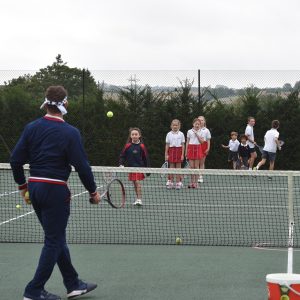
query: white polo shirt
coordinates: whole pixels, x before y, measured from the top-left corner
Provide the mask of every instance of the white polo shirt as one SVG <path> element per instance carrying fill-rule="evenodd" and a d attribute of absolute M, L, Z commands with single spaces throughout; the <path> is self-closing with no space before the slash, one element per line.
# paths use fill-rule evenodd
<path fill-rule="evenodd" d="M 253 126 L 251 126 L 248 124 L 245 130 L 245 134 L 248 138 L 250 135 L 250 138 L 253 142 L 254 140 L 254 133 Z M 250 148 L 254 148 L 255 147 L 254 143 L 253 143 L 248 140 L 247 139 L 247 144 L 248 144 Z"/>
<path fill-rule="evenodd" d="M 184 135 L 181 131 L 173 132 L 175 131 L 171 131 L 167 134 L 166 139 L 166 143 L 169 144 L 169 147 L 181 147 L 184 142 L 185 144 L 185 139 Z"/>
<path fill-rule="evenodd" d="M 197 133 L 200 138 L 201 136 L 201 129 L 200 129 L 197 131 L 196 131 L 192 129 L 188 130 L 187 134 L 187 138 L 189 138 L 189 144 L 195 145 L 199 145 L 200 143 L 195 133 Z"/>
<path fill-rule="evenodd" d="M 264 140 L 265 140 L 265 144 L 263 150 L 267 151 L 268 152 L 276 153 L 277 149 L 277 145 L 275 141 L 279 136 L 279 132 L 277 131 L 278 130 L 273 128 L 269 130 L 268 130 L 265 135 Z"/>
<path fill-rule="evenodd" d="M 209 130 L 210 129 L 205 128 L 207 127 L 202 127 L 204 128 L 201 128 L 200 132 L 200 136 L 205 140 L 203 141 L 207 141 L 211 139 L 211 134 Z"/>
<path fill-rule="evenodd" d="M 229 142 L 228 147 L 229 145 L 229 150 L 234 152 L 238 152 L 238 150 L 240 143 L 237 139 L 233 141 L 232 138 Z"/>

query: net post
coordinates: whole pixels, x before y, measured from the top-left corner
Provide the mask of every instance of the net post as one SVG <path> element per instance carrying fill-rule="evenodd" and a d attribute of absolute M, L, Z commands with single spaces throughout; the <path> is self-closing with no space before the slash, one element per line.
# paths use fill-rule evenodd
<path fill-rule="evenodd" d="M 294 203 L 293 205 L 294 197 L 294 182 L 293 173 L 289 173 L 288 176 L 288 205 L 289 223 L 289 227 L 288 248 L 288 256 L 287 273 L 293 273 L 293 260 L 294 232 L 294 209 L 293 211 Z"/>

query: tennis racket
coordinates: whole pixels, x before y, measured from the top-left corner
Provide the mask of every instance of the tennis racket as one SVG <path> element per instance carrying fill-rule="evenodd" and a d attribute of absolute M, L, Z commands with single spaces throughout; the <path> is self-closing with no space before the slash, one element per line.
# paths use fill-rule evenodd
<path fill-rule="evenodd" d="M 188 160 L 186 159 L 185 158 L 183 168 L 186 169 L 190 169 L 190 165 Z"/>
<path fill-rule="evenodd" d="M 242 170 L 249 170 L 249 167 L 248 166 L 243 164 L 243 163 L 240 162 L 240 165 L 239 169 Z"/>
<path fill-rule="evenodd" d="M 161 168 L 164 169 L 168 169 L 169 166 L 168 161 L 166 161 L 162 164 Z M 166 174 L 161 174 L 162 179 L 164 177 L 165 177 Z"/>
<path fill-rule="evenodd" d="M 282 140 L 278 140 L 280 148 L 281 147 L 286 143 Z"/>
<path fill-rule="evenodd" d="M 163 169 L 167 169 L 169 165 L 168 162 L 169 161 L 165 161 L 162 165 L 161 168 Z"/>
<path fill-rule="evenodd" d="M 190 169 L 190 165 L 188 159 L 185 158 L 184 162 L 183 163 L 183 168 L 186 169 Z M 186 178 L 187 177 L 186 173 L 184 176 L 183 174 L 183 178 Z"/>
<path fill-rule="evenodd" d="M 103 175 L 103 179 L 106 185 L 107 185 L 112 181 L 117 178 L 116 172 L 103 172 L 102 177 Z"/>
<path fill-rule="evenodd" d="M 112 207 L 116 209 L 124 207 L 126 198 L 125 189 L 123 184 L 120 180 L 115 178 L 110 181 L 106 186 L 106 188 L 104 192 L 100 194 L 100 198 L 105 201 Z M 94 203 L 92 198 L 90 198 L 90 203 Z"/>

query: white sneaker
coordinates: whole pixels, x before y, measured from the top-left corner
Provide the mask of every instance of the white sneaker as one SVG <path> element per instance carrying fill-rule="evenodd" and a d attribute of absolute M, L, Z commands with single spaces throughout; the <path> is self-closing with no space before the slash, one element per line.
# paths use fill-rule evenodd
<path fill-rule="evenodd" d="M 136 199 L 134 203 L 132 204 L 135 206 L 142 206 L 142 200 L 140 199 Z"/>
<path fill-rule="evenodd" d="M 177 182 L 176 185 L 176 189 L 181 189 L 183 186 L 182 182 Z"/>
<path fill-rule="evenodd" d="M 171 180 L 167 180 L 166 186 L 168 186 L 173 183 L 172 182 Z"/>
<path fill-rule="evenodd" d="M 173 182 L 170 181 L 168 185 L 167 184 L 167 189 L 172 189 L 174 186 Z"/>
<path fill-rule="evenodd" d="M 198 179 L 198 183 L 203 183 L 203 177 L 200 175 Z"/>

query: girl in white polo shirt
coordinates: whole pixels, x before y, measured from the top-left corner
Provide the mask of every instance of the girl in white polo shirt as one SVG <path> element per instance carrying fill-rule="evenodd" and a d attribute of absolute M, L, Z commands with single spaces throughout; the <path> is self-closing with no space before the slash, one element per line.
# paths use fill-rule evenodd
<path fill-rule="evenodd" d="M 189 130 L 188 129 L 187 135 L 186 150 L 186 154 L 188 161 L 189 159 L 190 168 L 193 169 L 199 169 L 200 165 L 200 160 L 203 156 L 201 149 L 201 145 L 204 141 L 204 140 L 201 136 L 201 127 L 200 129 L 201 124 L 197 117 L 196 119 L 193 120 L 193 128 Z M 188 186 L 188 188 L 197 188 L 197 184 L 198 176 L 196 175 L 192 175 L 191 178 L 191 182 Z"/>
<path fill-rule="evenodd" d="M 168 161 L 170 168 L 181 168 L 181 164 L 184 158 L 184 147 L 185 139 L 184 135 L 180 130 L 181 123 L 178 119 L 174 119 L 171 123 L 171 131 L 167 134 L 166 138 L 165 155 L 165 161 Z M 174 180 L 174 174 L 168 176 L 167 188 L 174 188 L 173 178 Z M 175 184 L 176 189 L 182 188 L 181 176 L 176 174 L 176 186 Z"/>
<path fill-rule="evenodd" d="M 278 138 L 279 138 L 279 133 L 277 129 L 278 129 L 280 124 L 278 120 L 273 120 L 271 125 L 272 127 L 271 129 L 267 131 L 264 137 L 264 147 L 262 153 L 262 159 L 254 169 L 258 170 L 261 166 L 265 164 L 267 159 L 268 159 L 270 164 L 269 166 L 269 170 L 274 170 L 274 166 L 275 162 L 277 147 L 279 151 L 281 148 Z"/>
<path fill-rule="evenodd" d="M 203 141 L 201 144 L 201 152 L 200 165 L 200 169 L 205 169 L 205 164 L 206 158 L 210 150 L 210 146 L 211 134 L 208 128 L 206 128 L 206 120 L 204 116 L 199 116 L 198 119 L 200 122 L 200 129 L 201 127 L 200 136 L 202 137 Z M 203 182 L 203 178 L 202 175 L 200 175 L 198 181 L 198 182 L 202 183 Z"/>

